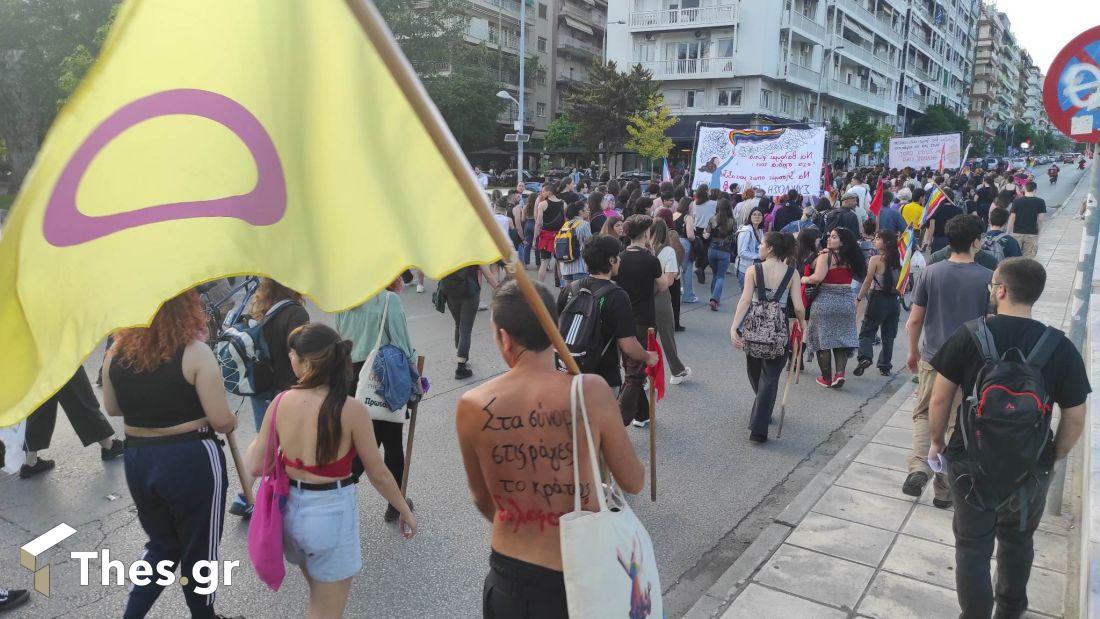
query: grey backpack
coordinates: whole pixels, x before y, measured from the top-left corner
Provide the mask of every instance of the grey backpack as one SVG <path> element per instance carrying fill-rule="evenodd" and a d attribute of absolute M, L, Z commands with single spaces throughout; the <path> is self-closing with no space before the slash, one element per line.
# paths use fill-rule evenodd
<path fill-rule="evenodd" d="M 788 266 L 787 272 L 771 298 L 767 298 L 762 265 L 758 263 L 754 265 L 755 271 L 755 297 L 738 330 L 745 343 L 745 351 L 747 355 L 762 359 L 776 359 L 785 356 L 789 337 L 786 301 L 790 281 L 796 271 Z"/>

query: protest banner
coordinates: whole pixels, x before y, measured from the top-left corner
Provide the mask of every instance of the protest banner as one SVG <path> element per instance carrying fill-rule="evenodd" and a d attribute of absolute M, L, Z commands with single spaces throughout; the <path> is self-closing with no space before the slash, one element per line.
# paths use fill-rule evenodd
<path fill-rule="evenodd" d="M 792 188 L 804 194 L 818 194 L 821 190 L 820 172 L 823 166 L 825 130 L 821 128 L 805 129 L 782 128 L 772 129 L 750 129 L 718 124 L 702 123 L 697 127 L 694 151 L 695 157 L 692 188 L 704 184 L 727 192 L 734 183 L 741 187 L 750 186 L 762 189 L 768 195 L 784 194 Z"/>
<path fill-rule="evenodd" d="M 958 169 L 961 164 L 961 133 L 952 133 L 899 138 L 891 138 L 889 149 L 889 167 L 896 169 L 901 169 L 907 167 L 918 169 L 926 168 L 939 169 L 942 162 L 942 168 L 949 169 Z"/>

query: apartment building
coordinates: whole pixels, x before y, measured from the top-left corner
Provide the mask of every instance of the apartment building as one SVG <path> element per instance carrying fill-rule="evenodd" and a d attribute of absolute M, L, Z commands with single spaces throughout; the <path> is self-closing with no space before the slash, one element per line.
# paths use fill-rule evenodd
<path fill-rule="evenodd" d="M 1030 125 L 1038 132 L 1047 132 L 1053 129 L 1044 107 L 1042 94 L 1043 88 L 1044 76 L 1039 68 L 1033 62 L 1028 53 L 1024 50 L 1022 64 L 1022 76 L 1020 80 L 1016 108 L 1019 112 L 1021 120 Z"/>
<path fill-rule="evenodd" d="M 553 45 L 552 72 L 554 76 L 555 90 L 549 115 L 553 117 L 564 111 L 566 98 L 571 91 L 588 80 L 588 70 L 594 62 L 602 62 L 607 24 L 608 3 L 604 0 L 538 0 L 538 9 L 540 17 L 544 12 L 556 11 Z"/>
<path fill-rule="evenodd" d="M 899 99 L 898 128 L 902 134 L 906 133 L 913 120 L 923 114 L 929 105 L 944 105 L 961 116 L 966 116 L 970 108 L 971 84 L 974 78 L 973 54 L 981 12 L 980 0 L 909 0 L 907 10 L 902 89 Z"/>

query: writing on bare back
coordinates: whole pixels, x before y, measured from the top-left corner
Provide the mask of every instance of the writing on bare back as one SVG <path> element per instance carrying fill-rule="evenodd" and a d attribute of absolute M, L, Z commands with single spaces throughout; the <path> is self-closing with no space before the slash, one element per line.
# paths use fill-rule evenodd
<path fill-rule="evenodd" d="M 719 124 L 703 123 L 697 129 L 692 187 L 703 185 L 729 192 L 735 184 L 740 187 L 751 186 L 762 190 L 770 195 L 781 195 L 793 188 L 804 194 L 820 193 L 824 151 L 824 129 L 748 129 Z"/>
<path fill-rule="evenodd" d="M 510 526 L 514 533 L 526 526 L 542 532 L 548 527 L 557 527 L 561 516 L 572 511 L 574 498 L 579 491 L 583 504 L 587 503 L 591 490 L 590 483 L 582 482 L 579 489 L 573 479 L 572 419 L 570 409 L 545 409 L 541 402 L 532 410 L 522 412 L 502 410 L 494 396 L 482 409 L 484 416 L 481 432 L 489 438 L 483 447 L 488 450 L 488 460 L 495 468 L 496 487 L 490 489 L 497 509 L 497 520 Z"/>

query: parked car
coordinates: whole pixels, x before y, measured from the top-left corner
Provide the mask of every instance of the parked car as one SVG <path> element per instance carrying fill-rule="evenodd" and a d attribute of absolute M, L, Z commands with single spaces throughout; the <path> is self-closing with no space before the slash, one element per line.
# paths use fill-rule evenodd
<path fill-rule="evenodd" d="M 524 170 L 523 173 L 525 187 L 530 190 L 537 191 L 541 188 L 542 181 L 542 177 L 533 174 L 528 170 Z M 515 187 L 517 183 L 516 169 L 505 169 L 499 176 L 499 182 L 501 186 L 508 187 Z"/>
<path fill-rule="evenodd" d="M 1038 157 L 1037 162 L 1038 164 L 1043 165 L 1051 163 L 1051 158 L 1046 155 L 1042 155 Z"/>
<path fill-rule="evenodd" d="M 649 171 L 633 170 L 635 171 L 624 172 L 619 175 L 619 179 L 626 182 L 633 181 L 637 181 L 640 183 L 644 183 L 649 181 L 654 177 Z"/>
<path fill-rule="evenodd" d="M 1011 159 L 1010 164 L 1011 169 L 1023 169 L 1027 168 L 1027 162 L 1025 158 L 1021 157 L 1016 157 Z"/>
<path fill-rule="evenodd" d="M 984 165 L 987 170 L 992 170 L 996 169 L 1000 162 L 997 157 L 989 156 L 984 159 Z"/>

